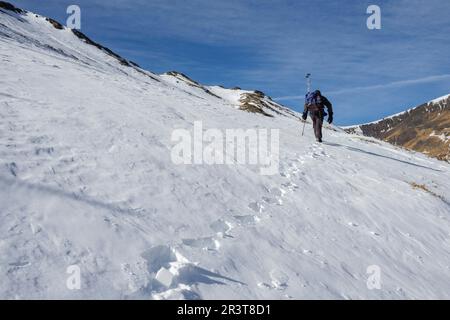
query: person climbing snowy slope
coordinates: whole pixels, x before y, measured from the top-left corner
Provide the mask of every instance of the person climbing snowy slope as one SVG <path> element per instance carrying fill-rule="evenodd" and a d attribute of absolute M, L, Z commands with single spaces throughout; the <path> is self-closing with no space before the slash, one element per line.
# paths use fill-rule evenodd
<path fill-rule="evenodd" d="M 328 114 L 328 122 L 330 125 L 333 121 L 333 110 L 332 105 L 328 99 L 324 96 L 323 96 L 319 90 L 312 92 L 308 92 L 306 97 L 303 115 L 302 117 L 305 122 L 309 111 L 313 123 L 313 127 L 315 135 L 317 141 L 321 143 L 322 141 L 322 127 L 324 118 L 327 114 L 324 109 L 327 108 Z"/>

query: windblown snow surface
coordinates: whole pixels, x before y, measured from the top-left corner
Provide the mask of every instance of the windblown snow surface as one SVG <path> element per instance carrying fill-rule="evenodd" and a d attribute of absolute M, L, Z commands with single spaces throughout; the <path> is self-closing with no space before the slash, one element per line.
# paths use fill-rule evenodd
<path fill-rule="evenodd" d="M 307 124 L 305 136 L 301 137 L 301 123 L 293 116 L 276 115 L 271 117 L 236 110 L 236 92 L 212 87 L 213 95 L 201 88 L 121 64 L 113 56 L 79 39 L 68 29 L 57 30 L 44 17 L 0 9 L 0 297 L 8 299 L 40 298 L 153 299 L 363 299 L 450 298 L 450 165 L 419 154 L 405 151 L 375 140 L 347 134 L 335 126 L 325 129 L 325 144 L 313 143 L 311 124 Z M 171 135 L 174 129 L 192 130 L 194 121 L 203 121 L 203 128 L 273 128 L 280 129 L 280 173 L 264 177 L 255 165 L 175 165 L 171 160 Z M 67 267 L 77 265 L 81 272 L 81 290 L 69 290 Z M 367 267 L 377 265 L 381 272 L 381 289 L 369 290 Z"/>

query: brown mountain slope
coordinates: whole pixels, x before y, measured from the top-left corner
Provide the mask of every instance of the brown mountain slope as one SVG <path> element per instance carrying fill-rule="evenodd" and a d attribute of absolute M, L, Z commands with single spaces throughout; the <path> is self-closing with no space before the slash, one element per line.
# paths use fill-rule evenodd
<path fill-rule="evenodd" d="M 450 161 L 450 96 L 449 96 L 427 103 L 403 113 L 386 118 L 377 122 L 346 128 L 345 130 L 350 133 L 361 133 L 366 136 L 374 137 L 405 148 L 423 153 L 441 160 Z"/>

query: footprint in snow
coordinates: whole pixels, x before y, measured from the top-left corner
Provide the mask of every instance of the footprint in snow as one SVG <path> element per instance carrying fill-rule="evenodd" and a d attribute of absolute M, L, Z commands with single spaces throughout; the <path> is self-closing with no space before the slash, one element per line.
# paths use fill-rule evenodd
<path fill-rule="evenodd" d="M 103 219 L 103 220 L 108 226 L 108 227 L 112 228 L 115 232 L 118 232 L 120 228 L 118 224 L 110 219 L 110 218 L 105 216 Z"/>
<path fill-rule="evenodd" d="M 330 157 L 323 149 L 323 147 L 317 144 L 314 144 L 311 148 L 310 146 L 310 151 L 307 155 L 307 157 L 315 159 L 322 157 Z"/>
<path fill-rule="evenodd" d="M 45 142 L 50 141 L 50 139 L 49 137 L 44 135 L 45 136 L 34 136 L 29 138 L 28 140 L 33 144 L 41 144 Z"/>
<path fill-rule="evenodd" d="M 35 155 L 41 155 L 43 154 L 50 155 L 55 152 L 53 147 L 38 147 L 40 148 L 35 148 Z"/>
<path fill-rule="evenodd" d="M 270 272 L 271 283 L 273 288 L 279 290 L 285 290 L 288 286 L 289 277 L 282 271 L 280 270 L 275 269 Z"/>
<path fill-rule="evenodd" d="M 276 198 L 262 197 L 262 200 L 266 203 L 270 205 L 272 204 L 275 205 L 282 205 L 283 203 L 282 199 L 280 198 Z"/>
<path fill-rule="evenodd" d="M 203 238 L 183 239 L 182 238 L 182 243 L 187 246 L 195 248 L 199 248 L 205 250 L 212 250 L 217 251 L 220 247 L 220 242 L 212 237 L 205 237 Z"/>
<path fill-rule="evenodd" d="M 273 188 L 269 189 L 269 192 L 275 196 L 281 197 L 285 195 L 286 191 L 280 188 Z"/>
<path fill-rule="evenodd" d="M 291 192 L 292 192 L 298 189 L 299 188 L 296 184 L 291 182 L 287 182 L 287 183 L 282 184 L 282 186 Z"/>
<path fill-rule="evenodd" d="M 263 201 L 268 204 L 272 204 L 283 205 L 283 201 L 282 199 L 285 195 L 287 192 L 283 189 L 279 188 L 275 187 L 277 188 L 273 188 L 269 189 L 269 192 L 276 198 L 264 197 L 262 199 Z"/>
<path fill-rule="evenodd" d="M 230 222 L 220 219 L 211 224 L 210 227 L 213 231 L 215 231 L 218 236 L 222 238 L 228 237 L 232 237 L 229 233 L 233 228 L 232 222 L 231 224 Z"/>
<path fill-rule="evenodd" d="M 258 217 L 253 215 L 246 215 L 242 216 L 236 215 L 232 217 L 237 220 L 239 224 L 248 226 L 253 225 L 254 225 L 262 220 Z"/>
<path fill-rule="evenodd" d="M 289 179 L 291 178 L 291 174 L 290 173 L 285 171 L 286 172 L 281 172 L 280 174 L 281 176 L 286 178 Z"/>
<path fill-rule="evenodd" d="M 251 203 L 247 206 L 255 212 L 258 213 L 262 213 L 264 210 L 264 206 L 261 204 L 257 202 L 253 202 Z"/>
<path fill-rule="evenodd" d="M 6 164 L 6 166 L 12 176 L 13 175 L 15 178 L 17 175 L 18 168 L 15 162 L 11 162 L 13 163 Z"/>

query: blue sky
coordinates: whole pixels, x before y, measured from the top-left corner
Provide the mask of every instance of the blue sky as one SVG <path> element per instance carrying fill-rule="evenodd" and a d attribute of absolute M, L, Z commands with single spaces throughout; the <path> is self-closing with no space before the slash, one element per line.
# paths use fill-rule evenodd
<path fill-rule="evenodd" d="M 357 0 L 353 1 L 309 0 L 150 0 L 110 1 L 90 0 L 9 0 L 17 6 L 65 22 L 67 5 L 78 4 L 82 12 L 82 31 L 92 38 L 145 68 L 158 73 L 173 70 L 180 71 L 203 83 L 262 90 L 276 100 L 296 110 L 301 108 L 305 91 L 304 74 L 309 72 L 313 73 L 313 87 L 319 88 L 334 103 L 336 124 L 346 125 L 371 121 L 403 110 L 443 95 L 450 93 L 450 0 Z M 370 31 L 366 26 L 366 8 L 372 4 L 380 5 L 382 12 L 382 29 Z"/>

